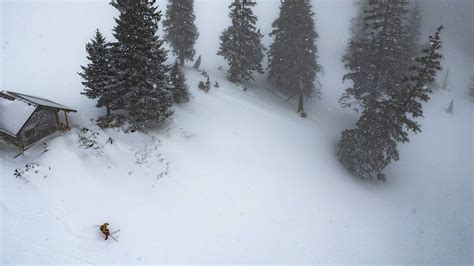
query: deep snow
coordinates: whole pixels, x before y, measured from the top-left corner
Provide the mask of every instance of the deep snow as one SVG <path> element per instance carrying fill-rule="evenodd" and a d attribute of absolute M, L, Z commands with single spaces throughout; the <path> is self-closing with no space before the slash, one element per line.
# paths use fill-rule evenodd
<path fill-rule="evenodd" d="M 13 160 L 11 152 L 2 154 L 1 182 L 2 198 L 2 263 L 104 263 L 199 262 L 210 263 L 229 262 L 240 263 L 341 262 L 447 263 L 470 262 L 472 238 L 472 175 L 470 146 L 459 142 L 469 140 L 469 129 L 464 122 L 471 106 L 460 101 L 454 118 L 443 111 L 444 95 L 436 96 L 423 123 L 425 133 L 413 138 L 413 142 L 402 147 L 401 161 L 388 168 L 389 183 L 381 184 L 349 177 L 333 156 L 336 138 L 329 123 L 316 118 L 302 119 L 279 98 L 257 88 L 245 92 L 220 78 L 221 87 L 206 94 L 196 88 L 197 80 L 203 79 L 199 73 L 189 70 L 187 74 L 193 95 L 191 103 L 176 108 L 174 118 L 165 129 L 144 133 L 126 134 L 113 130 L 101 131 L 97 141 L 105 146 L 102 154 L 78 148 L 78 129 L 60 136 L 47 143 L 48 152 L 38 155 L 44 148 L 42 144 L 27 152 L 27 156 Z M 119 242 L 103 242 L 97 225 L 107 220 L 113 229 L 121 229 Z M 13 177 L 13 170 L 33 162 L 39 164 L 22 179 Z M 113 144 L 105 145 L 109 135 L 115 140 Z M 432 147 L 428 154 L 425 147 Z"/>
<path fill-rule="evenodd" d="M 205 79 L 199 73 L 188 68 L 186 74 L 193 96 L 190 103 L 174 107 L 176 113 L 164 128 L 130 134 L 114 130 L 103 131 L 90 125 L 90 119 L 104 111 L 93 108 L 93 102 L 80 95 L 81 86 L 76 73 L 84 62 L 84 45 L 97 26 L 110 36 L 114 10 L 102 3 L 6 3 L 3 9 L 6 48 L 2 50 L 3 88 L 49 98 L 78 109 L 71 119 L 75 127 L 70 133 L 57 135 L 29 150 L 25 155 L 13 160 L 16 151 L 7 145 L 0 145 L 0 263 L 244 263 L 434 263 L 449 264 L 472 263 L 473 235 L 472 103 L 464 96 L 464 75 L 468 79 L 470 61 L 463 60 L 463 55 L 452 51 L 446 61 L 451 68 L 454 91 L 436 93 L 426 106 L 422 134 L 411 135 L 411 142 L 400 146 L 401 158 L 386 169 L 388 183 L 379 183 L 350 177 L 335 158 L 335 146 L 342 130 L 352 126 L 357 115 L 338 106 L 337 101 L 346 85 L 340 83 L 343 69 L 339 59 L 344 50 L 347 37 L 347 25 L 353 10 L 343 1 L 321 1 L 316 7 L 317 24 L 320 28 L 320 61 L 324 68 L 322 102 L 311 104 L 309 119 L 302 119 L 294 112 L 295 104 L 269 92 L 262 76 L 254 83 L 237 86 L 225 81 L 225 73 L 216 69 L 225 63 L 213 56 L 218 36 L 225 24 L 212 21 L 225 21 L 226 13 L 216 14 L 229 4 L 214 1 L 201 3 L 196 7 L 201 34 L 197 53 L 203 53 L 203 66 L 210 75 L 212 84 L 217 80 L 221 87 L 206 94 L 196 88 L 198 81 Z M 268 1 L 258 6 L 263 33 L 267 33 L 278 6 Z M 85 126 L 97 132 L 98 150 L 79 148 L 79 136 L 90 135 L 78 129 Z M 119 242 L 103 241 L 97 225 L 109 221 L 112 230 L 120 229 Z M 33 167 L 19 179 L 14 176 L 14 169 L 24 170 L 27 163 Z M 454 116 L 447 114 L 444 110 L 453 98 L 455 102 Z M 334 14 L 338 14 L 342 20 L 332 23 Z M 14 73 L 24 69 L 23 77 Z M 115 141 L 107 145 L 110 136 Z"/>

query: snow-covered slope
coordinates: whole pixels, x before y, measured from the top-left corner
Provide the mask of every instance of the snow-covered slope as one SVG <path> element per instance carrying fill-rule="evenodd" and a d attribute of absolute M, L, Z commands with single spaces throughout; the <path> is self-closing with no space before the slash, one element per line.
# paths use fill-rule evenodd
<path fill-rule="evenodd" d="M 175 108 L 176 113 L 167 127 L 143 133 L 126 134 L 113 130 L 104 131 L 90 127 L 99 133 L 96 140 L 103 149 L 93 150 L 78 148 L 79 128 L 55 138 L 47 144 L 47 152 L 39 153 L 46 148 L 41 144 L 15 160 L 12 153 L 0 153 L 2 244 L 1 263 L 152 263 L 161 262 L 242 263 L 339 262 L 458 263 L 471 261 L 472 240 L 472 156 L 469 144 L 469 127 L 465 122 L 472 108 L 468 102 L 459 101 L 455 117 L 448 115 L 440 107 L 447 99 L 442 93 L 436 96 L 423 123 L 425 132 L 402 147 L 402 160 L 388 168 L 389 183 L 376 183 L 351 177 L 341 168 L 334 155 L 338 127 L 350 126 L 342 122 L 331 122 L 317 117 L 330 117 L 344 121 L 344 113 L 321 107 L 318 114 L 312 114 L 309 119 L 302 119 L 280 98 L 261 88 L 250 87 L 246 92 L 224 80 L 225 72 L 211 71 L 212 82 L 218 81 L 221 86 L 207 94 L 197 89 L 197 81 L 204 78 L 197 72 L 186 70 L 193 97 L 190 103 Z M 112 230 L 120 229 L 118 241 L 103 241 L 97 225 L 109 221 Z M 34 168 L 24 173 L 20 180 L 13 175 L 15 169 L 24 169 L 26 164 L 32 164 Z M 109 136 L 115 141 L 106 145 Z"/>
<path fill-rule="evenodd" d="M 345 0 L 320 0 L 315 2 L 320 62 L 323 67 L 321 103 L 308 101 L 309 117 L 303 120 L 294 112 L 295 105 L 269 92 L 262 76 L 246 91 L 225 81 L 225 73 L 216 69 L 226 63 L 216 55 L 218 35 L 226 25 L 228 0 L 196 0 L 197 25 L 200 31 L 196 52 L 203 55 L 203 68 L 222 86 L 205 94 L 197 89 L 197 81 L 205 79 L 197 72 L 187 68 L 186 73 L 193 97 L 190 103 L 175 107 L 175 114 L 166 126 L 160 129 L 128 134 L 114 130 L 103 131 L 91 125 L 90 120 L 105 111 L 94 108 L 94 103 L 78 93 L 83 89 L 77 73 L 86 62 L 84 45 L 98 27 L 110 38 L 115 12 L 106 1 L 30 1 L 0 1 L 2 88 L 45 97 L 75 108 L 79 111 L 71 117 L 75 129 L 38 145 L 16 160 L 14 148 L 0 144 L 0 263 L 212 263 L 298 263 L 309 262 L 332 263 L 429 263 L 456 264 L 472 262 L 473 224 L 473 106 L 466 98 L 463 91 L 472 68 L 472 59 L 454 49 L 446 53 L 445 68 L 451 67 L 452 92 L 437 92 L 426 106 L 422 134 L 411 136 L 411 142 L 400 146 L 401 158 L 386 169 L 388 183 L 379 183 L 351 177 L 335 159 L 335 146 L 342 130 L 353 125 L 358 114 L 340 108 L 337 101 L 345 87 L 340 81 L 344 72 L 340 59 L 347 43 L 348 27 L 353 7 Z M 268 33 L 278 11 L 277 1 L 261 0 L 256 8 L 262 33 Z M 119 242 L 103 241 L 97 225 L 109 221 L 112 230 L 119 230 Z M 97 149 L 81 149 L 79 142 L 84 136 L 95 140 Z M 447 114 L 444 110 L 454 98 L 454 115 Z M 82 132 L 80 127 L 89 127 L 92 131 Z M 267 46 L 271 40 L 267 35 L 264 41 Z M 158 0 L 162 10 L 166 1 Z M 22 178 L 14 177 L 17 168 Z"/>

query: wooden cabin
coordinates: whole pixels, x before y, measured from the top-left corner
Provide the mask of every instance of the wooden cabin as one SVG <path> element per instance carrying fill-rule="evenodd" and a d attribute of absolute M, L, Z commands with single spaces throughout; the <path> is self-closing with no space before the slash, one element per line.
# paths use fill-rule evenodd
<path fill-rule="evenodd" d="M 63 131 L 69 129 L 68 113 L 77 111 L 70 108 L 46 99 L 28 95 L 7 91 L 0 91 L 0 137 L 14 144 L 22 150 L 25 150 L 43 138 L 59 130 Z"/>

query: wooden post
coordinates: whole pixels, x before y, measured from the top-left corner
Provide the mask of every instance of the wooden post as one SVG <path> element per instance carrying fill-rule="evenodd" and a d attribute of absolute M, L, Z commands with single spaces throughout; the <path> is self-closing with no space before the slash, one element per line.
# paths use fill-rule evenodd
<path fill-rule="evenodd" d="M 60 112 L 54 112 L 57 126 L 58 130 L 61 130 L 61 127 L 58 113 Z"/>
<path fill-rule="evenodd" d="M 64 112 L 66 124 L 67 129 L 69 130 L 70 128 L 69 129 L 69 124 L 68 120 L 67 113 L 65 110 Z"/>

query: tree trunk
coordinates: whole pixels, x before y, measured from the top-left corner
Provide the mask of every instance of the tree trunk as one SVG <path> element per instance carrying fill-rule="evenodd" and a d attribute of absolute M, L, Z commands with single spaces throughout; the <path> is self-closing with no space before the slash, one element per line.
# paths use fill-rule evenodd
<path fill-rule="evenodd" d="M 300 94 L 299 96 L 298 113 L 300 113 L 300 114 L 302 118 L 306 118 L 307 116 L 307 114 L 304 109 L 304 101 L 303 94 Z"/>
<path fill-rule="evenodd" d="M 304 105 L 303 96 L 301 93 L 299 96 L 298 111 L 298 113 L 304 113 Z"/>
<path fill-rule="evenodd" d="M 180 62 L 180 66 L 184 66 L 185 60 L 184 56 L 180 55 L 179 58 Z"/>

